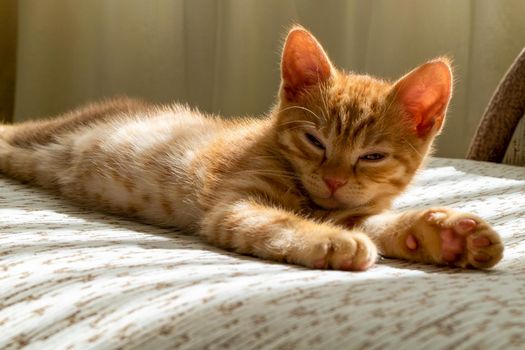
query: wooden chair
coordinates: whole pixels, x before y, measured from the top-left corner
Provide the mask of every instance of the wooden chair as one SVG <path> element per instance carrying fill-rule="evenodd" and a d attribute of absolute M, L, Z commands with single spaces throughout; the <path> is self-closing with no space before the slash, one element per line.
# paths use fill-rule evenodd
<path fill-rule="evenodd" d="M 499 84 L 486 109 L 469 148 L 467 159 L 519 165 L 525 166 L 525 52 L 524 48 L 512 64 Z"/>

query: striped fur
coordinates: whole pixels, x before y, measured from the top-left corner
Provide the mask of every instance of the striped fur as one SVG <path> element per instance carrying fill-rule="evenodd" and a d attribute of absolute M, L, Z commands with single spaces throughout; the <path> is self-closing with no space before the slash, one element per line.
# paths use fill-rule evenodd
<path fill-rule="evenodd" d="M 283 81 L 277 103 L 266 118 L 245 118 L 226 120 L 179 105 L 159 106 L 125 98 L 121 98 L 88 105 L 51 120 L 30 122 L 0 128 L 0 170 L 9 176 L 53 190 L 82 205 L 136 218 L 145 222 L 196 232 L 213 244 L 245 254 L 317 268 L 364 270 L 373 264 L 377 256 L 376 240 L 385 255 L 389 255 L 389 246 L 381 243 L 388 234 L 362 224 L 366 219 L 387 209 L 395 197 L 403 191 L 423 162 L 433 139 L 440 129 L 447 104 L 441 109 L 438 121 L 423 135 L 414 132 L 414 125 L 397 96 L 400 82 L 393 83 L 362 75 L 348 74 L 333 67 L 317 41 L 302 28 L 294 28 L 290 33 L 283 54 Z M 332 193 L 325 180 L 326 176 L 344 178 L 347 183 Z M 448 61 L 444 59 L 432 62 L 432 69 L 450 72 Z M 366 161 L 361 157 L 375 152 L 386 156 L 380 161 Z M 325 149 L 314 146 L 306 133 L 319 139 Z M 310 71 L 301 71 L 301 61 L 309 69 L 315 66 L 317 77 Z M 365 227 L 374 234 L 368 236 Z"/>

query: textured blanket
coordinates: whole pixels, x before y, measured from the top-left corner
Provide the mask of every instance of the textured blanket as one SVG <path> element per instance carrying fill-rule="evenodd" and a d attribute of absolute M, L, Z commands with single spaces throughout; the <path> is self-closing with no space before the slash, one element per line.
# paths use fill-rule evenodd
<path fill-rule="evenodd" d="M 506 248 L 504 260 L 491 271 L 462 270 L 384 259 L 368 271 L 359 273 L 313 270 L 232 254 L 205 244 L 195 237 L 79 208 L 46 192 L 0 177 L 0 349 L 54 349 L 304 349 L 525 349 L 525 168 L 459 160 L 433 159 L 426 170 L 421 172 L 408 192 L 395 203 L 398 209 L 444 205 L 473 212 L 493 224 L 504 238 Z"/>

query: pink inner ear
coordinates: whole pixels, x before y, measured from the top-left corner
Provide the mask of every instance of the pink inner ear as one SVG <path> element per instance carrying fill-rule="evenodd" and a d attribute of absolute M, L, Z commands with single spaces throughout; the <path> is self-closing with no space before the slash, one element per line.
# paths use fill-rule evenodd
<path fill-rule="evenodd" d="M 282 73 L 283 85 L 286 96 L 289 100 L 294 100 L 300 92 L 309 86 L 317 84 L 328 79 L 331 75 L 331 64 L 323 49 L 313 36 L 304 29 L 295 29 L 290 32 L 287 39 L 283 53 L 282 60 Z"/>
<path fill-rule="evenodd" d="M 433 129 L 440 130 L 444 119 L 447 106 L 450 98 L 452 86 L 451 87 L 452 78 L 451 71 L 447 63 L 443 61 L 434 61 L 423 65 L 408 74 L 396 83 L 397 99 L 411 118 L 415 129 L 419 137 L 427 136 Z"/>

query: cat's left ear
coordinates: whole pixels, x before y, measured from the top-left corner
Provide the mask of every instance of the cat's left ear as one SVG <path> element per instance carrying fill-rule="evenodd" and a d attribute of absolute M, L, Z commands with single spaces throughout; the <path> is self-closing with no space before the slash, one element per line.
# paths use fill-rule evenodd
<path fill-rule="evenodd" d="M 452 89 L 452 72 L 448 58 L 443 58 L 431 61 L 424 64 L 415 69 L 400 79 L 394 86 L 396 99 L 400 104 L 401 108 L 407 113 L 413 126 L 419 137 L 423 138 L 427 136 L 434 135 L 440 130 L 444 120 L 447 107 L 451 97 Z"/>
<path fill-rule="evenodd" d="M 288 35 L 283 49 L 281 65 L 282 85 L 282 90 L 286 99 L 290 101 L 296 101 L 305 90 L 320 83 L 327 81 L 333 74 L 334 69 L 327 55 L 322 47 L 312 34 L 302 27 L 297 26 L 290 31 Z"/>

